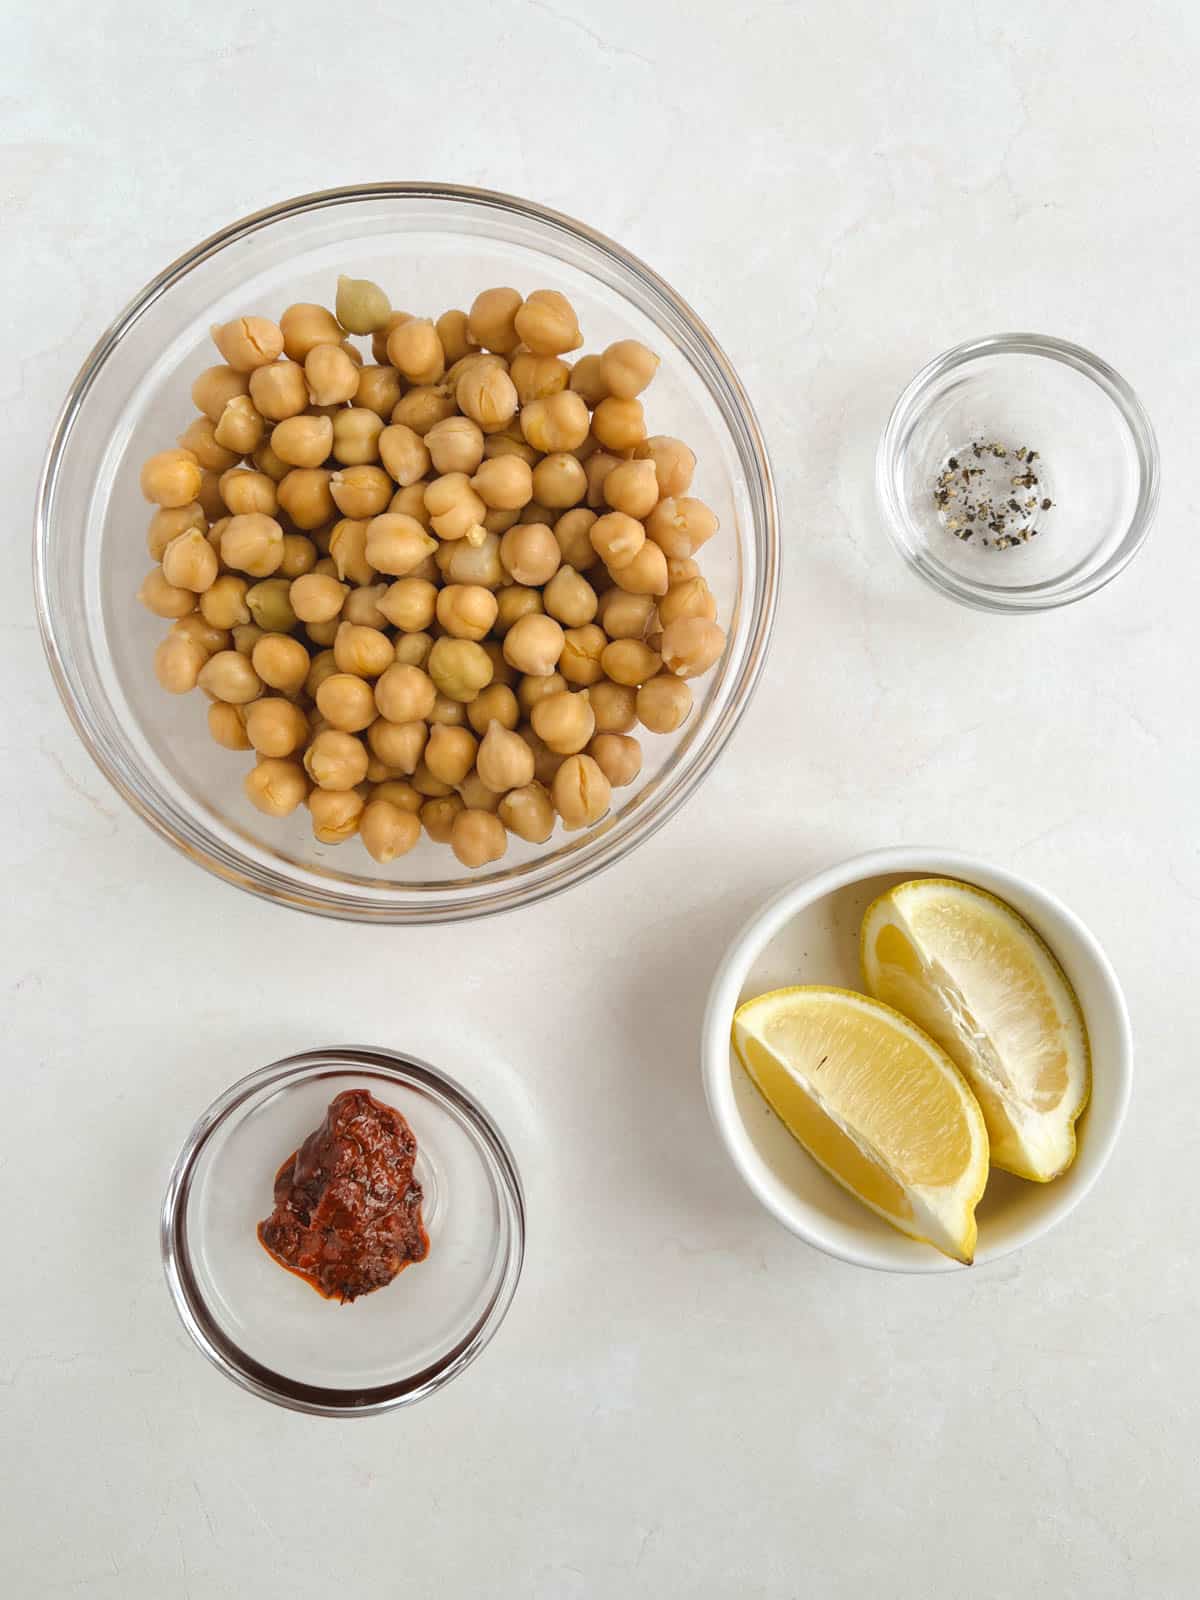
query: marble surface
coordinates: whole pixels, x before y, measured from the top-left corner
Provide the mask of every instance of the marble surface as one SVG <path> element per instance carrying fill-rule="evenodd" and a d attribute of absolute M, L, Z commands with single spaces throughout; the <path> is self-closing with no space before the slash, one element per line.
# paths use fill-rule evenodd
<path fill-rule="evenodd" d="M 1182 1597 L 1195 1592 L 1197 1229 L 1193 1189 L 1197 1050 L 1196 603 L 1200 556 L 1187 463 L 1200 428 L 1194 338 L 1200 13 L 1193 4 L 911 3 L 526 5 L 220 7 L 50 0 L 0 18 L 2 462 L 9 562 L 1 600 L 4 1116 L 0 1184 L 8 1263 L 0 1284 L 0 1589 L 15 1600 L 196 1600 L 351 1592 L 558 1597 Z M 236 894 L 154 840 L 94 771 L 56 702 L 33 625 L 26 549 L 36 473 L 60 395 L 108 318 L 165 262 L 225 221 L 292 193 L 377 177 L 429 177 L 514 190 L 573 213 L 625 242 L 673 282 L 717 332 L 756 401 L 778 473 L 787 549 L 782 613 L 765 682 L 726 756 L 699 796 L 649 844 L 594 884 L 504 921 L 413 933 L 307 920 Z M 866 1274 L 815 1255 L 762 1213 L 722 1156 L 703 1106 L 697 1064 L 699 1008 L 718 954 L 753 904 L 782 881 L 861 849 L 909 840 L 971 850 L 1038 878 L 1094 925 L 1126 985 L 1140 1051 L 1132 1112 L 1112 1165 L 1081 1211 L 1028 1252 L 973 1273 L 917 1280 Z M 403 1044 L 461 1074 L 509 1131 L 526 1177 L 530 1223 L 526 1275 L 507 1323 L 482 1360 L 434 1401 L 392 1418 L 331 1425 L 263 1405 L 207 1368 L 176 1321 L 158 1266 L 157 1206 L 172 1156 L 195 1114 L 236 1075 L 289 1050 L 341 1039 Z M 1010 326 L 1058 333 L 1100 351 L 1138 388 L 1158 427 L 1166 473 L 1159 525 L 1137 563 L 1110 588 L 1064 613 L 1020 619 L 975 616 L 926 591 L 890 553 L 871 499 L 870 456 L 892 400 L 920 363 L 957 340 Z"/>

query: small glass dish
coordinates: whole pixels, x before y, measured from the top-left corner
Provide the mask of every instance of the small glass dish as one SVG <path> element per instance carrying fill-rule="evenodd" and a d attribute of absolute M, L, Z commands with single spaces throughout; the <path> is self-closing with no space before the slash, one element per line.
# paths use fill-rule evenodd
<path fill-rule="evenodd" d="M 168 1286 L 184 1326 L 204 1355 L 231 1379 L 256 1395 L 295 1410 L 330 1416 L 377 1414 L 427 1397 L 462 1371 L 489 1342 L 506 1314 L 520 1275 L 524 1245 L 524 1202 L 517 1167 L 503 1138 L 483 1108 L 455 1082 L 420 1060 L 380 1049 L 334 1048 L 293 1056 L 259 1069 L 234 1084 L 205 1111 L 187 1138 L 171 1174 L 161 1218 L 161 1245 Z M 271 1257 L 257 1238 L 257 1224 L 271 1213 L 274 1173 L 322 1120 L 333 1096 L 348 1088 L 364 1088 L 405 1115 L 418 1141 L 415 1177 L 421 1183 L 429 1253 L 384 1287 L 346 1306 L 325 1298 Z"/>
<path fill-rule="evenodd" d="M 996 612 L 1034 612 L 1077 601 L 1109 582 L 1128 564 L 1145 540 L 1155 515 L 1159 490 L 1159 454 L 1150 420 L 1130 386 L 1109 365 L 1079 346 L 1046 336 L 1011 332 L 959 345 L 932 361 L 910 382 L 891 414 L 877 450 L 876 490 L 894 543 L 910 567 L 942 593 L 978 609 Z M 980 483 L 1004 486 L 990 516 L 976 516 Z M 949 496 L 941 509 L 934 496 L 940 485 L 948 485 Z M 963 469 L 977 473 L 964 490 Z"/>

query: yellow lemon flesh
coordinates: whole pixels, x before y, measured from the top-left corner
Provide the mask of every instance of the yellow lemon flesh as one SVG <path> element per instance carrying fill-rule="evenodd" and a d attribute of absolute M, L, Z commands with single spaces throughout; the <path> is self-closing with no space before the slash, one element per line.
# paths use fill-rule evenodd
<path fill-rule="evenodd" d="M 979 1100 L 988 1129 L 993 1164 L 1024 1178 L 1046 1182 L 1061 1174 L 1075 1158 L 1075 1123 L 1087 1102 L 1091 1081 L 1089 1042 L 1079 1002 L 1055 957 L 1033 929 L 1009 905 L 973 886 L 946 878 L 907 881 L 883 895 L 869 907 L 862 926 L 861 955 L 865 984 L 870 993 L 913 1020 L 943 1048 L 967 1078 Z"/>
<path fill-rule="evenodd" d="M 935 1043 L 904 1017 L 867 997 L 836 988 L 800 987 L 777 990 L 744 1003 L 734 1015 L 733 1046 L 748 1075 L 791 1133 L 835 1180 L 893 1226 L 962 1262 L 971 1262 L 978 1233 L 974 1213 L 988 1176 L 988 1141 L 979 1106 L 955 1066 Z"/>

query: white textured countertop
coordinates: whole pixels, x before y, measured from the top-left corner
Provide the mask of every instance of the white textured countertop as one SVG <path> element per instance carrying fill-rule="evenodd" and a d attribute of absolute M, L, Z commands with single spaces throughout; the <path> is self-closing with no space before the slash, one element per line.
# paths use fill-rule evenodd
<path fill-rule="evenodd" d="M 1200 13 L 1194 5 L 944 4 L 528 4 L 215 6 L 48 2 L 7 8 L 0 26 L 0 192 L 7 579 L 1 596 L 4 1126 L 0 1147 L 0 1591 L 14 1600 L 207 1600 L 343 1594 L 558 1597 L 1182 1597 L 1196 1592 L 1197 1259 L 1197 602 L 1200 544 L 1189 470 L 1200 428 L 1195 337 Z M 582 217 L 653 263 L 713 327 L 755 399 L 778 474 L 787 550 L 782 610 L 766 678 L 727 755 L 697 798 L 648 845 L 592 885 L 502 921 L 406 933 L 306 919 L 237 894 L 155 841 L 94 771 L 56 702 L 32 621 L 27 549 L 35 476 L 59 398 L 100 329 L 162 264 L 226 221 L 291 193 L 379 177 L 454 180 L 515 191 Z M 968 849 L 1040 879 L 1093 924 L 1126 985 L 1139 1047 L 1133 1109 L 1113 1163 L 1081 1210 L 1028 1252 L 968 1274 L 886 1278 L 835 1264 L 798 1243 L 761 1212 L 720 1152 L 702 1101 L 696 1053 L 701 998 L 725 941 L 756 902 L 782 881 L 861 849 L 908 840 Z M 203 1363 L 179 1325 L 161 1279 L 156 1214 L 170 1161 L 196 1113 L 235 1076 L 290 1050 L 337 1041 L 398 1044 L 442 1064 L 475 1088 L 512 1139 L 527 1183 L 529 1258 L 508 1322 L 476 1366 L 431 1402 L 390 1417 L 339 1425 L 287 1413 L 245 1395 Z M 1098 350 L 1137 387 L 1158 427 L 1166 474 L 1158 528 L 1132 569 L 1085 604 L 1040 618 L 987 618 L 952 606 L 901 570 L 873 510 L 869 463 L 890 403 L 920 363 L 957 340 L 1010 327 L 1054 332 Z"/>

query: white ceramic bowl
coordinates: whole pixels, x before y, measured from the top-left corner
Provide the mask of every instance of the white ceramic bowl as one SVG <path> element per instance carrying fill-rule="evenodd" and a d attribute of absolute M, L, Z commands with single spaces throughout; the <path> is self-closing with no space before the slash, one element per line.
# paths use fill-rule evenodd
<path fill-rule="evenodd" d="M 1067 1174 L 1045 1186 L 993 1171 L 979 1211 L 978 1265 L 994 1260 L 1033 1241 L 1067 1216 L 1091 1189 L 1114 1148 L 1127 1109 L 1132 1079 L 1132 1037 L 1127 1007 L 1111 965 L 1093 934 L 1065 905 L 1030 881 L 971 856 L 934 848 L 902 847 L 863 854 L 784 889 L 756 912 L 731 945 L 713 980 L 703 1028 L 703 1075 L 711 1115 L 737 1170 L 761 1203 L 792 1232 L 825 1253 L 854 1264 L 881 1270 L 922 1273 L 963 1270 L 929 1246 L 906 1238 L 846 1193 L 818 1167 L 765 1103 L 737 1061 L 729 1044 L 732 1015 L 741 1001 L 782 986 L 799 983 L 830 984 L 862 990 L 857 941 L 863 912 L 875 897 L 896 883 L 919 876 L 949 876 L 973 883 L 1007 901 L 1030 922 L 1056 954 L 1080 999 L 1091 1040 L 1094 1089 L 1078 1127 L 1078 1156 Z"/>

